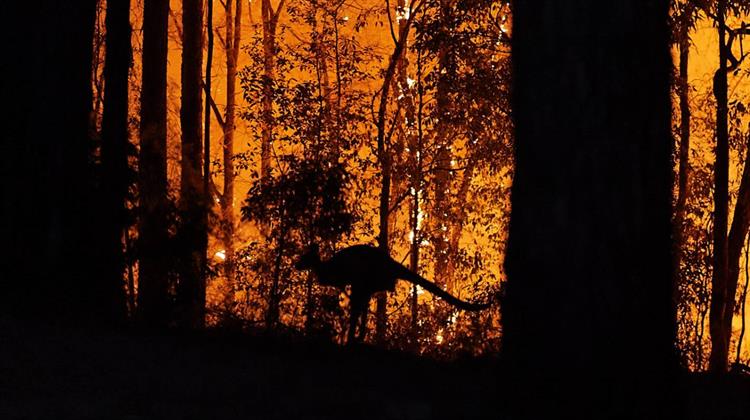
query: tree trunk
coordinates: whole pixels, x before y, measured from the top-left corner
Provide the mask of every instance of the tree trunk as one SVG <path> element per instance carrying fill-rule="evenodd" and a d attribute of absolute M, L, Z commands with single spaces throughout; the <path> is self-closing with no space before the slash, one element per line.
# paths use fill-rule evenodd
<path fill-rule="evenodd" d="M 226 38 L 226 63 L 227 67 L 226 84 L 227 94 L 223 149 L 224 177 L 224 182 L 222 198 L 222 237 L 225 249 L 225 274 L 229 285 L 233 284 L 235 274 L 234 230 L 235 225 L 234 214 L 234 186 L 235 172 L 233 160 L 234 154 L 234 143 L 235 123 L 237 64 L 241 40 L 242 0 L 235 0 L 235 8 L 232 12 L 232 0 L 227 0 L 225 10 Z"/>
<path fill-rule="evenodd" d="M 108 0 L 105 20 L 106 30 L 106 45 L 104 75 L 104 107 L 102 121 L 102 138 L 101 155 L 102 175 L 101 196 L 102 200 L 101 215 L 97 219 L 100 223 L 101 245 L 99 249 L 100 255 L 93 263 L 97 265 L 97 273 L 100 277 L 100 284 L 104 287 L 111 303 L 111 317 L 113 321 L 124 322 L 127 315 L 124 284 L 125 261 L 123 237 L 128 225 L 128 211 L 126 205 L 130 183 L 130 171 L 128 161 L 129 141 L 128 118 L 129 71 L 132 58 L 130 12 L 130 0 Z"/>
<path fill-rule="evenodd" d="M 207 0 L 206 32 L 207 36 L 207 50 L 204 91 L 205 91 L 204 122 L 203 127 L 204 131 L 203 160 L 203 189 L 205 196 L 205 206 L 203 210 L 203 223 L 207 226 L 205 238 L 207 244 L 208 238 L 208 217 L 212 208 L 214 199 L 210 188 L 212 184 L 211 171 L 210 172 L 211 150 L 210 130 L 211 124 L 211 114 L 208 110 L 212 103 L 211 92 L 212 65 L 213 59 L 214 40 L 213 25 L 213 4 L 214 0 Z M 202 269 L 204 279 L 208 278 L 208 262 L 206 257 Z M 217 118 L 220 118 L 220 114 L 216 113 Z"/>
<path fill-rule="evenodd" d="M 748 288 L 748 285 L 750 281 L 750 236 L 748 236 L 746 240 L 745 249 L 745 282 L 740 302 L 741 310 L 740 309 L 741 324 L 740 333 L 737 342 L 737 347 L 736 351 L 735 364 L 741 364 L 741 353 L 746 327 L 746 321 L 745 317 L 746 313 L 746 304 Z"/>
<path fill-rule="evenodd" d="M 513 105 L 516 167 L 512 192 L 513 203 L 506 268 L 508 279 L 503 318 L 504 356 L 510 378 L 506 396 L 516 417 L 643 418 L 680 417 L 678 407 L 672 405 L 677 360 L 673 346 L 675 335 L 675 314 L 671 299 L 671 213 L 672 175 L 669 77 L 671 68 L 667 20 L 668 2 L 634 0 L 613 2 L 579 1 L 574 8 L 567 3 L 551 0 L 513 2 Z"/>
<path fill-rule="evenodd" d="M 376 125 L 377 129 L 377 157 L 381 172 L 381 185 L 379 199 L 379 230 L 378 241 L 379 247 L 389 254 L 389 218 L 390 208 L 392 159 L 386 132 L 387 106 L 391 85 L 396 73 L 397 66 L 404 51 L 413 20 L 416 10 L 410 10 L 409 17 L 404 25 L 399 27 L 399 36 L 390 58 L 381 87 Z M 387 297 L 384 292 L 377 295 L 376 320 L 376 342 L 382 342 L 384 339 L 387 321 L 386 316 Z"/>
<path fill-rule="evenodd" d="M 139 223 L 139 286 L 138 301 L 141 320 L 148 326 L 160 327 L 166 325 L 168 318 L 168 285 L 169 259 L 166 255 L 169 251 L 167 225 L 167 216 L 166 129 L 167 56 L 168 46 L 167 34 L 169 5 L 168 0 L 144 0 L 143 38 L 143 56 L 142 60 L 143 74 L 141 97 L 141 141 L 139 161 L 140 216 Z"/>
<path fill-rule="evenodd" d="M 397 86 L 399 90 L 399 100 L 401 107 L 404 111 L 405 123 L 403 130 L 407 148 L 408 176 L 404 188 L 410 189 L 411 201 L 409 205 L 409 224 L 410 236 L 409 267 L 414 273 L 419 273 L 419 257 L 421 237 L 420 224 L 420 208 L 421 192 L 423 180 L 421 155 L 423 156 L 421 133 L 418 129 L 417 108 L 414 97 L 415 91 L 411 88 L 408 77 L 409 63 L 408 54 L 402 53 L 397 65 Z M 411 289 L 410 301 L 411 321 L 411 339 L 418 344 L 418 323 L 419 315 L 417 286 L 413 285 Z M 399 19 L 398 32 L 402 33 L 410 22 L 405 19 Z M 407 8 L 405 0 L 398 0 L 398 8 Z M 408 38 L 402 41 L 404 50 L 408 50 Z M 421 71 L 420 62 L 417 61 L 418 71 Z M 421 73 L 416 77 L 421 78 Z M 420 111 L 422 110 L 420 102 Z"/>
<path fill-rule="evenodd" d="M 281 0 L 275 11 L 270 0 L 262 0 L 262 10 L 263 36 L 262 41 L 263 49 L 264 71 L 263 75 L 264 79 L 264 83 L 262 95 L 261 163 L 260 179 L 262 183 L 266 181 L 270 174 L 270 166 L 271 150 L 273 139 L 274 124 L 273 111 L 273 88 L 275 77 L 276 64 L 275 60 L 276 50 L 276 33 L 277 25 L 280 13 L 284 5 L 284 0 Z"/>
<path fill-rule="evenodd" d="M 449 258 L 445 265 L 443 273 L 445 280 L 445 286 L 448 291 L 453 293 L 457 283 L 454 277 L 456 262 L 456 256 L 459 251 L 459 246 L 464 226 L 466 221 L 467 213 L 464 208 L 459 208 L 457 213 L 450 226 L 447 246 Z M 476 161 L 471 159 L 465 169 L 463 175 L 459 189 L 457 192 L 457 202 L 462 203 L 467 202 L 469 191 L 475 168 Z"/>
<path fill-rule="evenodd" d="M 712 348 L 709 360 L 709 371 L 716 373 L 726 372 L 728 360 L 728 347 L 727 336 L 731 331 L 731 323 L 726 325 L 724 314 L 734 297 L 728 295 L 729 264 L 727 231 L 728 227 L 728 183 L 729 161 L 728 129 L 727 68 L 726 33 L 725 21 L 726 5 L 725 0 L 719 0 L 717 14 L 718 18 L 719 68 L 714 75 L 713 86 L 713 91 L 716 101 L 716 159 L 714 167 L 714 221 L 713 225 L 714 261 L 709 322 Z"/>
<path fill-rule="evenodd" d="M 281 267 L 286 245 L 286 238 L 288 234 L 283 218 L 287 215 L 282 215 L 281 225 L 279 227 L 279 235 L 277 239 L 277 246 L 272 275 L 272 282 L 268 300 L 268 309 L 266 315 L 266 328 L 271 329 L 275 327 L 279 320 L 281 295 L 280 291 Z"/>
<path fill-rule="evenodd" d="M 184 326 L 190 328 L 200 328 L 204 327 L 206 298 L 205 291 L 206 285 L 203 270 L 207 256 L 207 228 L 204 213 L 207 199 L 203 184 L 202 171 L 203 156 L 202 143 L 202 76 L 203 42 L 203 0 L 182 0 L 182 45 L 181 84 L 182 91 L 180 120 L 182 129 L 180 203 L 182 220 L 180 237 L 182 250 L 179 296 L 182 305 Z"/>
<path fill-rule="evenodd" d="M 741 252 L 750 227 L 750 160 L 750 136 L 748 136 L 748 143 L 745 158 L 745 162 L 740 183 L 739 191 L 733 215 L 733 219 L 728 238 L 728 269 L 727 280 L 725 296 L 726 300 L 723 313 L 722 328 L 724 328 L 723 345 L 726 349 L 727 363 L 732 331 L 732 322 L 734 317 L 735 301 L 739 279 Z"/>
<path fill-rule="evenodd" d="M 684 240 L 683 235 L 687 198 L 689 194 L 690 170 L 689 158 L 691 129 L 690 124 L 689 83 L 688 76 L 689 52 L 690 46 L 688 21 L 692 12 L 685 10 L 680 23 L 678 38 L 679 60 L 679 69 L 677 83 L 677 91 L 679 100 L 680 118 L 679 158 L 678 181 L 678 196 L 675 208 L 673 227 L 674 231 L 673 254 L 674 267 L 673 272 L 673 285 L 674 289 L 673 296 L 674 304 L 677 305 L 681 300 L 679 293 L 680 272 L 683 253 L 682 248 Z"/>
<path fill-rule="evenodd" d="M 448 230 L 450 206 L 450 196 L 451 174 L 450 167 L 452 159 L 452 154 L 450 147 L 449 123 L 445 121 L 449 116 L 450 100 L 448 96 L 449 82 L 447 73 L 450 69 L 451 53 L 444 42 L 439 46 L 436 94 L 436 112 L 438 120 L 435 137 L 437 144 L 436 156 L 434 162 L 433 200 L 430 217 L 435 238 L 433 243 L 435 258 L 435 282 L 444 288 L 449 280 L 445 275 L 449 259 L 448 237 Z M 449 20 L 447 16 L 451 13 L 452 5 L 450 1 L 440 0 L 441 25 L 446 26 Z"/>
<path fill-rule="evenodd" d="M 409 267 L 412 272 L 419 273 L 419 242 L 421 241 L 419 227 L 419 203 L 420 197 L 419 192 L 417 189 L 412 195 L 412 201 L 410 207 L 410 228 L 411 232 L 410 255 L 410 260 Z M 411 322 L 410 326 L 411 330 L 411 337 L 416 344 L 418 341 L 418 321 L 419 315 L 417 286 L 413 284 L 411 292 L 410 299 Z"/>
<path fill-rule="evenodd" d="M 5 253 L 0 262 L 0 312 L 56 320 L 73 318 L 88 322 L 109 310 L 101 306 L 115 305 L 104 296 L 97 296 L 97 283 L 86 257 L 91 249 L 90 238 L 96 234 L 91 225 L 93 202 L 91 192 L 89 120 L 92 104 L 91 67 L 93 38 L 97 1 L 82 0 L 74 2 L 0 2 L 0 14 L 6 18 L 0 30 L 7 45 L 6 58 L 1 69 L 0 88 L 7 103 L 1 115 L 3 152 L 0 156 L 0 227 Z"/>

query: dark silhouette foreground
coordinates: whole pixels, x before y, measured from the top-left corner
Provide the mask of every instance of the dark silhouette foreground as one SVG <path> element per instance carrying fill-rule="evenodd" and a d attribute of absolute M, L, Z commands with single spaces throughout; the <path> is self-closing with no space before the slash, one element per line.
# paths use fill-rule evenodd
<path fill-rule="evenodd" d="M 540 407 L 558 411 L 558 415 L 600 418 L 667 418 L 684 405 L 674 393 L 678 360 L 674 347 L 676 330 L 671 248 L 672 153 L 668 0 L 575 1 L 535 0 L 513 2 L 513 30 L 512 39 L 515 170 L 512 189 L 512 206 L 505 270 L 508 281 L 503 308 L 503 348 L 519 384 L 507 391 L 515 393 L 518 412 L 529 418 L 540 418 L 532 401 L 541 398 L 546 402 Z M 576 377 L 583 390 L 569 386 L 570 377 Z M 582 406 L 576 403 L 583 396 L 592 402 Z"/>
<path fill-rule="evenodd" d="M 355 419 L 501 419 L 508 418 L 508 398 L 499 390 L 507 376 L 493 359 L 459 361 L 447 363 L 361 346 L 343 348 L 326 343 L 292 337 L 274 338 L 212 332 L 202 334 L 161 336 L 97 331 L 0 320 L 0 418 L 93 418 L 130 419 L 160 418 Z M 677 390 L 686 397 L 686 419 L 750 418 L 750 380 L 736 376 L 715 383 L 706 376 L 685 374 Z M 591 400 L 585 393 L 570 403 L 584 411 Z M 565 383 L 572 390 L 581 390 L 574 376 Z"/>

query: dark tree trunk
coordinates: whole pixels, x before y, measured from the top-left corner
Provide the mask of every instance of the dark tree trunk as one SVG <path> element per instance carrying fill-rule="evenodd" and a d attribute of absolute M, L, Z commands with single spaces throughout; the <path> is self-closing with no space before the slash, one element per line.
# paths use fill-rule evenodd
<path fill-rule="evenodd" d="M 157 327 L 167 325 L 169 301 L 168 296 L 169 253 L 167 223 L 168 200 L 167 196 L 166 149 L 166 121 L 167 63 L 168 41 L 167 35 L 169 4 L 169 0 L 144 0 L 143 40 L 143 56 L 142 60 L 143 76 L 141 98 L 141 140 L 139 162 L 140 217 L 139 222 L 139 279 L 138 302 L 141 321 L 146 325 Z"/>
<path fill-rule="evenodd" d="M 129 219 L 126 204 L 130 182 L 130 173 L 128 161 L 129 142 L 128 115 L 129 71 L 132 59 L 130 13 L 130 0 L 108 0 L 107 4 L 106 17 L 106 45 L 104 75 L 104 107 L 102 121 L 101 163 L 102 167 L 101 204 L 101 212 L 96 219 L 100 224 L 99 232 L 102 242 L 99 248 L 100 256 L 93 261 L 101 286 L 110 297 L 111 318 L 117 322 L 124 322 L 126 315 L 124 277 L 125 271 L 124 234 L 129 225 Z"/>
<path fill-rule="evenodd" d="M 734 211 L 731 227 L 728 238 L 728 248 L 727 257 L 728 261 L 726 290 L 725 294 L 726 300 L 723 310 L 723 319 L 722 323 L 723 333 L 723 347 L 727 351 L 725 364 L 728 364 L 729 350 L 732 331 L 732 323 L 735 311 L 735 299 L 737 292 L 740 270 L 740 260 L 743 246 L 750 227 L 750 160 L 750 136 L 749 136 L 744 165 L 737 200 Z"/>
<path fill-rule="evenodd" d="M 504 353 L 512 377 L 508 397 L 519 417 L 540 418 L 552 413 L 557 417 L 601 418 L 612 417 L 641 418 L 665 417 L 677 361 L 674 350 L 675 315 L 671 300 L 671 213 L 670 54 L 668 46 L 667 1 L 582 1 L 571 4 L 552 0 L 514 2 L 513 61 L 516 168 L 512 193 L 513 204 L 506 269 L 508 284 L 504 308 Z"/>
<path fill-rule="evenodd" d="M 179 298 L 185 327 L 203 328 L 205 315 L 205 281 L 203 269 L 206 262 L 207 242 L 207 231 L 205 211 L 207 198 L 204 189 L 202 173 L 203 154 L 202 145 L 202 101 L 203 15 L 203 0 L 183 0 L 182 9 L 182 62 L 181 67 L 182 93 L 180 118 L 182 131 L 181 144 L 181 179 L 180 192 L 181 230 L 180 235 L 181 249 Z"/>
<path fill-rule="evenodd" d="M 408 223 L 410 234 L 409 261 L 409 269 L 415 272 L 419 273 L 419 263 L 420 243 L 423 237 L 420 227 L 420 200 L 423 200 L 422 193 L 423 184 L 422 163 L 421 156 L 425 153 L 422 149 L 421 131 L 419 126 L 421 115 L 417 115 L 418 111 L 422 111 L 422 102 L 417 103 L 416 96 L 422 93 L 412 88 L 409 83 L 409 72 L 410 64 L 408 54 L 402 53 L 396 66 L 396 82 L 395 86 L 398 90 L 398 104 L 403 111 L 404 125 L 399 136 L 400 143 L 406 145 L 406 162 L 408 169 L 404 178 L 396 181 L 397 186 L 393 189 L 403 188 L 410 191 L 409 197 Z M 418 342 L 418 322 L 419 318 L 418 297 L 418 290 L 416 285 L 412 285 L 409 299 L 411 339 L 415 346 Z M 405 19 L 398 19 L 398 33 L 401 34 L 411 22 Z M 421 82 L 421 62 L 418 54 L 417 63 L 417 77 Z M 406 0 L 398 0 L 397 10 L 407 8 Z M 402 48 L 408 52 L 408 39 L 404 39 Z M 401 193 L 393 190 L 393 196 Z M 400 150 L 404 146 L 395 146 Z M 385 310 L 385 301 L 382 306 Z"/>
<path fill-rule="evenodd" d="M 91 249 L 92 186 L 89 162 L 91 145 L 88 135 L 90 113 L 92 106 L 91 65 L 94 27 L 97 4 L 95 0 L 1 3 L 0 14 L 7 19 L 0 30 L 7 45 L 6 58 L 0 66 L 0 90 L 6 99 L 6 105 L 0 117 L 2 124 L 0 163 L 0 217 L 4 255 L 0 260 L 1 304 L 0 312 L 54 319 L 76 318 L 90 320 L 98 315 L 108 297 L 100 295 L 88 261 Z"/>
<path fill-rule="evenodd" d="M 211 152 L 211 146 L 210 134 L 211 120 L 209 108 L 212 103 L 211 94 L 211 82 L 214 44 L 213 21 L 213 0 L 206 0 L 207 11 L 206 22 L 207 46 L 207 51 L 204 88 L 205 92 L 204 132 L 203 163 L 203 190 L 205 195 L 204 220 L 208 229 L 207 221 L 213 204 L 213 198 L 210 187 L 212 183 L 210 168 Z M 204 263 L 202 268 L 204 280 L 208 277 L 208 268 L 207 259 L 204 259 Z M 216 113 L 217 118 L 220 118 L 220 114 Z"/>
<path fill-rule="evenodd" d="M 273 86 L 275 78 L 276 66 L 276 36 L 278 21 L 284 6 L 285 0 L 281 0 L 275 10 L 272 5 L 271 0 L 261 0 L 263 33 L 262 41 L 263 49 L 264 70 L 263 74 L 264 80 L 264 84 L 262 94 L 262 124 L 261 147 L 261 163 L 260 178 L 261 182 L 266 182 L 270 175 L 271 151 L 275 125 L 273 117 Z"/>
<path fill-rule="evenodd" d="M 436 236 L 433 242 L 435 263 L 434 270 L 436 283 L 444 289 L 450 280 L 445 276 L 449 260 L 447 241 L 448 227 L 451 221 L 449 216 L 451 196 L 448 191 L 451 185 L 451 172 L 450 168 L 452 157 L 450 146 L 452 142 L 450 131 L 450 122 L 446 121 L 450 118 L 449 73 L 454 72 L 451 68 L 452 52 L 448 49 L 447 40 L 438 48 L 438 62 L 436 90 L 436 112 L 438 120 L 436 131 L 437 150 L 435 154 L 434 163 L 433 200 L 430 217 L 432 228 Z M 440 0 L 441 25 L 445 28 L 450 25 L 452 8 L 451 2 L 444 0 Z"/>
<path fill-rule="evenodd" d="M 716 159 L 714 167 L 714 208 L 713 239 L 714 261 L 711 298 L 711 306 L 709 318 L 711 341 L 712 346 L 709 361 L 709 370 L 715 373 L 726 372 L 728 360 L 728 345 L 727 334 L 731 332 L 731 319 L 728 327 L 725 322 L 724 315 L 726 308 L 734 298 L 727 295 L 728 275 L 728 240 L 727 236 L 728 224 L 728 180 L 729 168 L 727 74 L 726 28 L 725 23 L 726 4 L 725 0 L 719 0 L 717 7 L 717 22 L 719 47 L 719 68 L 714 75 L 713 86 L 713 91 L 716 101 Z"/>
<path fill-rule="evenodd" d="M 690 124 L 691 112 L 690 114 L 688 69 L 690 44 L 688 28 L 689 11 L 683 11 L 684 15 L 680 21 L 680 26 L 678 34 L 679 66 L 677 77 L 677 91 L 679 102 L 680 118 L 679 141 L 678 195 L 675 207 L 674 226 L 674 241 L 673 245 L 674 265 L 673 276 L 674 300 L 676 306 L 680 300 L 678 285 L 680 280 L 680 272 L 681 268 L 684 224 L 687 199 L 689 195 L 690 169 L 689 157 L 691 128 Z"/>
<path fill-rule="evenodd" d="M 383 80 L 380 93 L 378 111 L 376 123 L 377 129 L 377 157 L 381 175 L 381 182 L 379 198 L 379 223 L 378 246 L 389 254 L 389 222 L 391 197 L 392 153 L 388 144 L 390 135 L 386 133 L 387 107 L 391 85 L 396 75 L 397 66 L 405 49 L 415 10 L 410 10 L 409 17 L 404 24 L 399 26 L 398 39 L 390 58 Z M 387 319 L 386 307 L 387 303 L 387 296 L 384 291 L 376 296 L 376 342 L 384 341 Z"/>

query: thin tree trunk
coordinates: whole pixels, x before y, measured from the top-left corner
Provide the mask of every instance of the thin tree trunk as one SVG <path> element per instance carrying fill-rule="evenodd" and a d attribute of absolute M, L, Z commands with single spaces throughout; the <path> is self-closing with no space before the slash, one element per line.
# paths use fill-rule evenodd
<path fill-rule="evenodd" d="M 102 120 L 102 136 L 101 159 L 103 177 L 102 182 L 102 216 L 101 233 L 103 241 L 100 251 L 101 255 L 94 263 L 98 265 L 101 282 L 111 302 L 111 317 L 113 321 L 124 322 L 127 313 L 124 283 L 125 261 L 123 238 L 123 233 L 128 227 L 128 214 L 126 203 L 130 181 L 130 173 L 128 161 L 129 140 L 128 119 L 128 91 L 129 71 L 132 59 L 130 13 L 130 0 L 108 0 L 105 20 L 106 30 L 106 45 L 104 75 L 106 89 L 104 93 L 104 108 Z"/>
<path fill-rule="evenodd" d="M 280 301 L 281 295 L 279 291 L 281 272 L 281 266 L 284 252 L 285 252 L 287 234 L 283 219 L 286 215 L 282 215 L 281 225 L 279 228 L 279 234 L 277 246 L 277 252 L 275 257 L 274 266 L 272 274 L 272 282 L 268 302 L 268 308 L 266 316 L 266 328 L 273 329 L 279 321 L 280 311 Z"/>
<path fill-rule="evenodd" d="M 387 253 L 389 252 L 389 219 L 390 207 L 392 158 L 390 149 L 387 144 L 386 131 L 387 106 L 391 85 L 396 73 L 397 66 L 403 53 L 416 11 L 411 4 L 409 16 L 405 25 L 400 27 L 398 39 L 390 58 L 381 87 L 377 118 L 376 122 L 377 130 L 377 156 L 381 171 L 381 184 L 379 200 L 379 230 L 378 241 L 379 247 Z M 385 293 L 381 293 L 377 296 L 376 319 L 376 343 L 384 340 L 387 321 L 386 307 L 387 303 L 387 297 Z"/>
<path fill-rule="evenodd" d="M 207 53 L 205 73 L 205 82 L 203 86 L 205 94 L 204 115 L 204 122 L 203 127 L 204 131 L 203 160 L 203 189 L 205 196 L 204 207 L 202 216 L 203 222 L 208 227 L 208 218 L 214 201 L 211 190 L 212 181 L 210 168 L 211 154 L 211 142 L 210 138 L 211 130 L 211 113 L 207 111 L 213 102 L 211 96 L 212 65 L 213 61 L 214 38 L 213 27 L 213 6 L 214 0 L 207 0 L 206 32 L 207 36 Z M 202 267 L 204 280 L 208 278 L 208 259 L 206 258 Z M 208 242 L 208 229 L 207 227 L 205 235 L 205 241 Z M 217 112 L 215 117 L 220 118 L 220 116 Z"/>
<path fill-rule="evenodd" d="M 748 289 L 748 285 L 750 282 L 750 235 L 748 235 L 745 247 L 745 283 L 741 297 L 741 309 L 740 313 L 741 319 L 741 326 L 740 333 L 738 338 L 736 354 L 735 360 L 735 364 L 741 364 L 741 353 L 746 327 L 746 322 L 745 318 L 746 312 L 746 302 Z"/>
<path fill-rule="evenodd" d="M 732 330 L 726 324 L 724 315 L 730 302 L 734 297 L 728 295 L 729 265 L 727 232 L 728 228 L 728 177 L 729 155 L 727 114 L 728 110 L 727 97 L 727 63 L 725 18 L 726 8 L 726 0 L 719 0 L 717 14 L 718 18 L 719 68 L 714 75 L 713 86 L 713 91 L 716 101 L 716 159 L 714 167 L 714 233 L 713 237 L 714 247 L 714 268 L 712 281 L 711 304 L 709 319 L 712 348 L 709 360 L 709 371 L 716 373 L 727 372 L 728 352 L 727 329 Z"/>
<path fill-rule="evenodd" d="M 132 258 L 128 258 L 126 267 L 127 273 L 127 296 L 128 312 L 131 317 L 137 312 L 136 300 L 137 293 L 135 286 L 135 277 L 134 262 Z M 135 239 L 130 237 L 130 229 L 126 229 L 124 233 L 125 249 L 125 254 L 130 257 L 133 253 Z"/>
<path fill-rule="evenodd" d="M 242 0 L 235 0 L 234 13 L 232 9 L 232 0 L 227 0 L 225 7 L 226 41 L 226 63 L 227 67 L 226 84 L 227 94 L 223 149 L 224 181 L 222 200 L 222 237 L 226 255 L 225 266 L 225 274 L 229 285 L 233 284 L 235 275 L 234 230 L 235 226 L 234 209 L 234 190 L 235 170 L 233 161 L 234 153 L 234 137 L 236 126 L 236 93 L 237 65 L 241 41 Z"/>
<path fill-rule="evenodd" d="M 456 281 L 454 277 L 456 261 L 455 256 L 459 250 L 459 245 L 467 215 L 465 208 L 459 208 L 454 220 L 452 221 L 449 233 L 447 248 L 448 258 L 443 273 L 445 280 L 445 286 L 448 291 L 453 292 L 456 286 Z M 462 181 L 457 193 L 458 203 L 462 203 L 467 202 L 468 195 L 475 168 L 475 161 L 472 159 L 464 170 Z"/>
<path fill-rule="evenodd" d="M 143 38 L 143 77 L 141 97 L 141 140 L 139 162 L 140 218 L 139 220 L 139 287 L 138 298 L 140 317 L 146 325 L 157 327 L 166 326 L 168 319 L 168 259 L 165 255 L 168 251 L 167 212 L 166 129 L 167 110 L 166 105 L 167 80 L 168 22 L 169 2 L 164 0 L 144 0 Z"/>
<path fill-rule="evenodd" d="M 410 87 L 408 75 L 409 63 L 408 55 L 404 51 L 398 61 L 397 68 L 397 86 L 399 90 L 399 101 L 405 115 L 405 126 L 403 130 L 406 144 L 408 148 L 407 160 L 409 165 L 408 178 L 404 188 L 410 188 L 411 201 L 409 207 L 409 226 L 411 238 L 409 254 L 410 258 L 409 267 L 413 272 L 419 272 L 419 257 L 421 237 L 420 224 L 420 201 L 423 178 L 421 166 L 422 162 L 421 158 L 423 154 L 421 133 L 418 129 L 418 118 L 414 95 L 414 89 Z M 413 284 L 410 297 L 411 325 L 411 337 L 418 344 L 418 323 L 419 315 L 417 286 Z M 406 25 L 411 23 L 405 19 L 400 19 L 398 28 L 399 34 L 406 30 Z M 407 7 L 405 0 L 398 0 L 398 9 Z M 404 50 L 408 51 L 408 37 L 402 41 Z M 421 73 L 416 77 L 421 78 Z"/>
<path fill-rule="evenodd" d="M 417 83 L 416 129 L 415 144 L 410 146 L 416 151 L 413 155 L 415 160 L 413 171 L 413 178 L 412 183 L 414 187 L 413 208 L 415 220 L 413 220 L 414 234 L 414 241 L 413 245 L 415 254 L 412 264 L 412 270 L 416 272 L 418 267 L 418 257 L 419 245 L 421 241 L 420 204 L 419 204 L 424 178 L 422 157 L 423 155 L 423 143 L 424 137 L 423 122 L 425 102 L 424 98 L 423 75 L 423 60 L 422 51 L 418 49 L 416 63 Z M 418 327 L 418 288 L 413 284 L 411 293 L 412 315 L 411 325 L 414 337 Z"/>
<path fill-rule="evenodd" d="M 106 19 L 106 14 L 105 12 L 107 4 L 102 0 L 97 0 L 97 4 L 93 38 L 94 40 L 94 45 L 92 65 L 92 79 L 94 104 L 93 109 L 90 113 L 89 132 L 91 138 L 95 138 L 96 134 L 100 133 L 99 117 L 102 113 L 103 102 L 104 98 L 104 68 L 105 64 L 101 58 L 102 49 L 106 55 L 105 44 L 106 46 L 106 21 L 102 24 L 100 15 L 104 14 Z"/>
<path fill-rule="evenodd" d="M 202 177 L 202 102 L 203 14 L 203 0 L 182 0 L 182 45 L 181 86 L 182 90 L 180 120 L 182 129 L 180 203 L 180 208 L 182 217 L 180 238 L 183 252 L 180 263 L 180 278 L 179 297 L 183 306 L 184 316 L 183 322 L 185 327 L 194 328 L 203 328 L 205 319 L 206 285 L 203 270 L 205 264 L 207 244 L 205 240 L 207 227 L 203 215 L 207 200 Z"/>
<path fill-rule="evenodd" d="M 262 0 L 262 13 L 263 35 L 262 40 L 263 50 L 264 70 L 263 74 L 264 80 L 262 95 L 261 160 L 261 164 L 260 179 L 262 183 L 267 181 L 270 174 L 270 162 L 274 128 L 273 107 L 273 87 L 275 78 L 276 64 L 276 33 L 279 16 L 284 6 L 285 0 L 281 0 L 275 11 L 270 0 Z"/>
<path fill-rule="evenodd" d="M 410 255 L 410 261 L 409 268 L 414 272 L 419 274 L 419 246 L 421 240 L 419 226 L 419 201 L 420 199 L 419 190 L 415 190 L 412 196 L 412 201 L 410 207 L 410 228 L 411 232 Z M 418 326 L 418 320 L 419 316 L 418 309 L 418 294 L 416 285 L 413 284 L 410 297 L 411 323 L 411 338 L 417 342 Z"/>
<path fill-rule="evenodd" d="M 444 288 L 448 280 L 445 274 L 449 259 L 447 241 L 450 206 L 450 186 L 452 153 L 450 149 L 449 123 L 445 121 L 448 117 L 450 102 L 448 95 L 449 83 L 447 72 L 450 66 L 451 54 L 444 42 L 439 48 L 438 55 L 436 106 L 436 113 L 438 120 L 435 138 L 438 145 L 434 163 L 433 200 L 430 217 L 435 237 L 433 243 L 435 258 L 435 282 Z M 448 0 L 440 0 L 441 21 L 443 26 L 447 25 L 448 16 L 452 11 L 452 3 Z"/>
<path fill-rule="evenodd" d="M 686 206 L 687 199 L 690 193 L 689 187 L 690 179 L 690 167 L 689 158 L 691 129 L 690 124 L 691 114 L 689 100 L 689 87 L 688 71 L 690 42 L 689 37 L 689 27 L 687 23 L 691 12 L 686 10 L 680 24 L 678 44 L 679 54 L 679 70 L 677 84 L 677 91 L 679 100 L 680 120 L 679 164 L 678 175 L 678 196 L 675 208 L 675 215 L 673 225 L 674 232 L 673 255 L 674 266 L 673 273 L 673 285 L 674 289 L 673 298 L 676 306 L 681 300 L 679 293 L 680 275 L 683 253 L 682 249 L 684 240 L 683 235 Z"/>

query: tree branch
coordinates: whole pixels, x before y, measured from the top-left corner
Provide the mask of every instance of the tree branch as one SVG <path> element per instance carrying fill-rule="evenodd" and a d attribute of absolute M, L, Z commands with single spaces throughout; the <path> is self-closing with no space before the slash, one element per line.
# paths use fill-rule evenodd
<path fill-rule="evenodd" d="M 206 83 L 202 81 L 201 85 L 208 99 L 215 116 L 223 131 L 225 127 L 225 123 L 223 118 L 211 94 L 207 89 Z"/>

